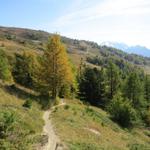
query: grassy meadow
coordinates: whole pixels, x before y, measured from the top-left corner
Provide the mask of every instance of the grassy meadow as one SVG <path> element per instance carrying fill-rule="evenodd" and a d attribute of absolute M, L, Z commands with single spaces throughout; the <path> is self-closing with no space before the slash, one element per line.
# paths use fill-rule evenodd
<path fill-rule="evenodd" d="M 10 132 L 8 127 L 7 129 L 6 136 L 5 140 L 0 140 L 0 149 L 3 150 L 13 150 L 11 149 L 19 150 L 28 149 L 28 150 L 33 149 L 35 148 L 33 147 L 40 142 L 37 140 L 41 139 L 41 134 L 44 123 L 43 118 L 42 120 L 43 111 L 41 110 L 41 106 L 35 101 L 32 99 L 33 100 L 32 105 L 30 109 L 25 107 L 23 107 L 23 105 L 27 99 L 32 98 L 27 96 L 25 97 L 18 92 L 18 93 L 13 92 L 9 89 L 2 85 L 1 84 L 0 91 L 0 115 L 1 119 L 0 123 L 2 128 L 2 119 L 4 119 L 8 126 L 9 122 L 11 123 L 10 130 L 11 128 Z M 7 120 L 3 117 L 7 116 Z M 11 120 L 13 117 L 13 121 Z"/>
<path fill-rule="evenodd" d="M 109 115 L 104 111 L 95 107 L 89 106 L 82 103 L 81 101 L 77 100 L 66 100 L 66 105 L 55 109 L 53 112 L 51 118 L 52 116 L 53 123 L 55 127 L 56 132 L 60 137 L 61 140 L 67 145 L 69 150 L 146 150 L 150 149 L 150 131 L 149 131 L 145 129 L 141 129 L 135 128 L 130 130 L 128 129 L 124 129 L 119 126 L 115 123 L 109 119 Z"/>

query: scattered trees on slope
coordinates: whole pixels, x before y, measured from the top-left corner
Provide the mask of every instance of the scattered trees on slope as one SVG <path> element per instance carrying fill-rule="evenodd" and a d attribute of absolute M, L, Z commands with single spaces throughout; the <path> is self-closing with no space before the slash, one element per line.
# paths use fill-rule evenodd
<path fill-rule="evenodd" d="M 132 121 L 136 119 L 134 116 L 136 113 L 147 123 L 149 119 L 150 91 L 150 76 L 144 76 L 143 72 L 135 70 L 135 69 L 131 72 L 128 70 L 132 69 L 124 62 L 120 62 L 120 60 L 118 64 L 112 60 L 107 62 L 101 69 L 94 68 L 90 68 L 86 66 L 83 66 L 79 73 L 79 95 L 81 99 L 88 102 L 93 105 L 104 108 L 104 109 L 109 108 L 112 118 L 118 122 L 123 126 L 128 126 L 132 125 Z M 34 89 L 38 91 L 43 95 L 50 97 L 55 100 L 58 96 L 62 97 L 67 96 L 77 91 L 77 84 L 75 78 L 75 71 L 73 71 L 73 67 L 70 62 L 67 55 L 65 46 L 61 42 L 60 36 L 55 33 L 48 41 L 46 49 L 42 55 L 38 56 L 31 52 L 26 52 L 23 54 L 15 54 L 15 62 L 12 73 L 15 81 L 16 82 L 26 87 Z M 0 51 L 0 79 L 7 80 L 11 78 L 11 73 L 9 67 L 8 61 L 3 51 Z M 119 92 L 123 93 L 118 95 L 118 91 Z M 123 119 L 125 121 L 123 124 Z M 134 115 L 134 111 L 136 112 Z"/>
<path fill-rule="evenodd" d="M 150 117 L 149 108 L 150 103 L 149 94 L 150 85 L 149 82 L 149 77 L 147 76 L 143 76 L 143 72 L 137 71 L 136 69 L 131 72 L 127 73 L 122 71 L 120 74 L 120 70 L 117 67 L 113 62 L 110 62 L 106 68 L 104 70 L 103 68 L 99 70 L 95 68 L 88 68 L 86 67 L 81 77 L 79 86 L 80 88 L 80 96 L 83 100 L 88 102 L 99 107 L 106 109 L 110 112 L 111 117 L 123 126 L 126 127 L 132 126 L 134 122 L 138 119 L 138 123 L 140 123 L 139 119 L 142 119 L 143 123 L 145 123 L 149 124 L 149 115 Z M 118 94 L 119 91 L 122 94 Z"/>
<path fill-rule="evenodd" d="M 33 52 L 25 52 L 22 54 L 16 54 L 15 57 L 15 63 L 13 69 L 13 75 L 15 82 L 28 88 L 30 88 L 40 92 L 42 96 L 43 95 L 47 96 L 51 96 L 52 99 L 56 99 L 57 96 L 61 96 L 61 97 L 73 95 L 73 93 L 75 93 L 77 88 L 77 84 L 75 78 L 75 69 L 69 60 L 68 56 L 67 55 L 65 46 L 61 43 L 61 40 L 59 35 L 55 34 L 55 35 L 51 36 L 48 41 L 47 46 L 42 55 L 37 55 Z"/>
<path fill-rule="evenodd" d="M 104 75 L 105 73 L 103 69 L 101 70 L 96 69 L 98 68 L 85 68 L 85 70 L 82 75 L 82 78 L 80 80 L 80 97 L 85 100 L 92 104 L 92 105 L 101 106 L 99 105 L 104 106 L 105 101 L 106 89 L 105 79 Z"/>
<path fill-rule="evenodd" d="M 85 69 L 82 74 L 79 81 L 80 93 L 81 98 L 89 102 L 94 105 L 98 106 L 102 106 L 105 107 L 105 105 L 109 103 L 110 100 L 112 100 L 114 95 L 118 92 L 120 84 L 120 79 L 119 70 L 116 65 L 111 62 L 110 62 L 107 67 L 108 68 L 103 68 L 99 69 L 95 68 L 91 68 L 85 67 Z"/>

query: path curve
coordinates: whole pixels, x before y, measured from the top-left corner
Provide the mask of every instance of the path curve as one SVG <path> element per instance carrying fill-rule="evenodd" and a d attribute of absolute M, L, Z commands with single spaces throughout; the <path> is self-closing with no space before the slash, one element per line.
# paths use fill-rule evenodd
<path fill-rule="evenodd" d="M 52 110 L 48 110 L 44 112 L 43 119 L 45 123 L 44 127 L 43 128 L 43 134 L 48 136 L 48 142 L 41 148 L 39 149 L 42 150 L 63 150 L 63 147 L 59 139 L 54 130 L 51 120 L 49 118 L 51 113 L 53 109 L 60 106 L 65 105 L 65 104 L 63 101 L 62 103 L 56 106 L 54 106 L 50 109 Z"/>

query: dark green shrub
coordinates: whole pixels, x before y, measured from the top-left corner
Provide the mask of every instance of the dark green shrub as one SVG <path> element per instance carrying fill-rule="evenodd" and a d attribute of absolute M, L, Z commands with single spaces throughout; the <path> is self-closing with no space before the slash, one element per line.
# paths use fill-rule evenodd
<path fill-rule="evenodd" d="M 34 67 L 36 66 L 35 62 L 36 54 L 35 56 L 34 52 L 25 52 L 22 54 L 16 54 L 15 57 L 15 61 L 12 72 L 13 77 L 16 83 L 17 83 L 28 88 L 34 89 L 34 85 L 33 76 L 35 70 L 34 70 L 35 68 Z"/>
<path fill-rule="evenodd" d="M 104 122 L 101 122 L 102 127 L 106 126 L 105 125 Z"/>
<path fill-rule="evenodd" d="M 56 107 L 55 106 L 54 112 L 57 112 L 58 108 Z"/>
<path fill-rule="evenodd" d="M 131 102 L 127 99 L 123 99 L 120 94 L 117 94 L 113 99 L 109 105 L 108 108 L 107 108 L 110 113 L 112 119 L 117 122 L 123 127 L 130 127 L 134 124 L 137 119 L 136 112 L 134 108 L 132 107 Z"/>
<path fill-rule="evenodd" d="M 30 108 L 32 107 L 32 101 L 33 100 L 29 99 L 28 100 L 27 99 L 23 105 L 23 107 Z"/>
<path fill-rule="evenodd" d="M 69 105 L 65 105 L 64 108 L 65 109 L 67 110 L 71 107 Z"/>

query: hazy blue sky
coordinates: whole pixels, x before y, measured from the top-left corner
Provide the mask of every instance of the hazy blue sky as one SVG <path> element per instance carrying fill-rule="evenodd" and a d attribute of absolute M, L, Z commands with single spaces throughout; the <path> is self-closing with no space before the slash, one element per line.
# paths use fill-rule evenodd
<path fill-rule="evenodd" d="M 58 32 L 63 35 L 74 38 L 80 39 L 91 40 L 100 43 L 103 41 L 113 41 L 122 42 L 126 43 L 130 45 L 134 45 L 138 44 L 146 46 L 150 48 L 150 0 L 1 0 L 0 5 L 0 26 L 9 26 L 22 27 L 45 30 L 51 32 Z"/>

